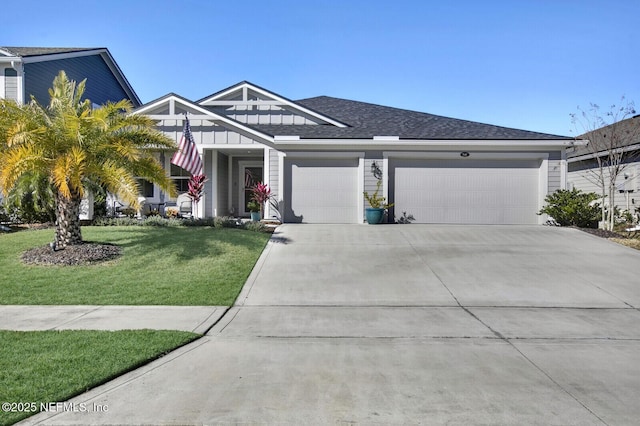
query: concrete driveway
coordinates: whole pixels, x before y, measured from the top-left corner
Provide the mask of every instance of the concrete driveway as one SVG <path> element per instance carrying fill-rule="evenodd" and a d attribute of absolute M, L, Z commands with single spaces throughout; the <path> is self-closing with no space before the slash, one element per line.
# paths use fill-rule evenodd
<path fill-rule="evenodd" d="M 537 226 L 323 225 L 283 225 L 276 231 L 234 306 L 206 337 L 153 363 L 76 398 L 73 402 L 86 404 L 90 412 L 64 412 L 37 415 L 26 423 L 85 424 L 343 423 L 418 424 L 635 424 L 640 417 L 640 280 L 637 272 L 640 253 L 575 230 Z"/>

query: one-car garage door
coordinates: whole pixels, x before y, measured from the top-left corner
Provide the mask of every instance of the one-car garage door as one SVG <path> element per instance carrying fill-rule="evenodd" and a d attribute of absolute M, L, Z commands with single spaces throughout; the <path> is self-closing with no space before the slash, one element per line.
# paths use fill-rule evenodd
<path fill-rule="evenodd" d="M 284 221 L 292 223 L 356 223 L 358 219 L 358 159 L 326 159 L 286 158 L 284 174 L 285 188 L 285 208 Z"/>
<path fill-rule="evenodd" d="M 416 223 L 504 224 L 537 224 L 540 163 L 538 160 L 449 160 L 398 159 L 390 161 L 390 188 L 395 205 L 395 216 L 399 217 L 403 212 L 413 215 Z"/>

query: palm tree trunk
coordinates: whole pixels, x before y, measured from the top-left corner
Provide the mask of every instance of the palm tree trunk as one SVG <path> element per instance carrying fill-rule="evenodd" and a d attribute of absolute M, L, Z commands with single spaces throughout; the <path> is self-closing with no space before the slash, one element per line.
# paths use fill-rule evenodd
<path fill-rule="evenodd" d="M 66 197 L 59 193 L 56 193 L 56 228 L 54 246 L 55 250 L 63 249 L 69 245 L 77 245 L 82 244 L 82 240 L 79 216 L 79 209 L 81 201 L 79 194 L 74 194 L 70 197 Z"/>

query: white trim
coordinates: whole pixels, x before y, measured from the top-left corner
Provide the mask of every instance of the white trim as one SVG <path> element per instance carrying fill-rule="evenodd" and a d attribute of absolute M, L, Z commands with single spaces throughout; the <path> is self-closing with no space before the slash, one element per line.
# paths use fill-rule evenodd
<path fill-rule="evenodd" d="M 265 146 L 263 154 L 263 183 L 267 184 L 271 189 L 270 176 L 270 148 Z M 271 218 L 271 210 L 270 203 L 266 203 L 264 210 L 264 218 Z"/>
<path fill-rule="evenodd" d="M 364 155 L 358 158 L 357 187 L 357 210 L 356 223 L 363 223 L 364 207 L 364 195 L 363 197 L 364 190 L 365 168 L 365 160 Z"/>
<path fill-rule="evenodd" d="M 214 217 L 218 216 L 218 195 L 217 191 L 218 187 L 217 171 L 218 155 L 218 150 L 211 150 L 211 173 L 210 177 L 211 185 L 211 199 L 212 216 Z"/>
<path fill-rule="evenodd" d="M 274 141 L 298 141 L 300 140 L 300 136 L 294 135 L 275 135 L 274 137 Z"/>
<path fill-rule="evenodd" d="M 567 155 L 566 150 L 563 150 L 562 152 L 560 164 L 561 172 L 561 176 L 560 189 L 567 189 L 568 168 Z"/>
<path fill-rule="evenodd" d="M 30 63 L 43 62 L 57 60 L 67 59 L 86 56 L 92 56 L 97 54 L 102 55 L 103 53 L 107 53 L 107 49 L 103 48 L 97 48 L 99 49 L 81 50 L 83 51 L 66 52 L 46 54 L 42 54 L 29 56 L 19 56 L 24 63 Z"/>
<path fill-rule="evenodd" d="M 477 159 L 494 159 L 548 159 L 550 153 L 546 152 L 515 152 L 511 153 L 495 152 L 469 152 L 469 157 L 462 158 L 459 151 L 451 152 L 440 151 L 436 152 L 405 152 L 383 151 L 383 158 L 388 160 L 389 158 L 410 159 L 459 159 L 463 161 L 466 159 L 470 160 Z"/>
<path fill-rule="evenodd" d="M 389 199 L 389 172 L 390 174 L 389 166 L 389 160 L 388 156 L 383 156 L 382 162 L 383 166 L 382 168 L 383 174 L 383 195 L 388 202 Z"/>
<path fill-rule="evenodd" d="M 539 177 L 538 200 L 538 211 L 544 207 L 544 201 L 549 191 L 548 186 L 549 163 L 548 159 L 542 159 L 541 164 L 539 170 Z M 538 215 L 538 224 L 544 224 L 548 218 L 544 215 Z"/>
<path fill-rule="evenodd" d="M 227 155 L 228 161 L 228 179 L 227 188 L 228 194 L 227 193 L 228 200 L 228 204 L 227 209 L 230 213 L 233 206 L 233 155 Z M 238 213 L 240 212 L 234 212 L 234 215 Z"/>
<path fill-rule="evenodd" d="M 438 140 L 404 139 L 386 144 L 382 141 L 371 139 L 301 139 L 300 141 L 276 139 L 274 138 L 275 145 L 299 145 L 305 148 L 319 146 L 366 146 L 370 149 L 396 149 L 406 147 L 416 147 L 420 146 L 431 147 L 454 147 L 465 148 L 484 147 L 507 148 L 512 149 L 523 148 L 534 148 L 539 149 L 555 147 L 566 147 L 576 145 L 575 140 L 462 140 Z"/>
<path fill-rule="evenodd" d="M 365 156 L 365 152 L 320 152 L 298 151 L 293 151 L 291 152 L 286 152 L 284 155 L 288 157 L 303 158 L 328 158 L 326 159 L 335 158 L 360 158 Z"/>

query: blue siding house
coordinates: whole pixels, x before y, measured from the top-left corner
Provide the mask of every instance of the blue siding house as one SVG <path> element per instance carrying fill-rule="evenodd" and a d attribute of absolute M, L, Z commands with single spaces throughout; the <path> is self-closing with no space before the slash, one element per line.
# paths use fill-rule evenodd
<path fill-rule="evenodd" d="M 141 105 L 140 100 L 108 50 L 104 48 L 57 48 L 25 47 L 0 47 L 0 98 L 13 99 L 21 103 L 28 102 L 33 95 L 40 104 L 47 105 L 49 101 L 48 90 L 51 86 L 53 80 L 60 70 L 64 70 L 70 79 L 78 81 L 87 78 L 87 88 L 84 96 L 99 105 L 109 101 L 118 101 L 126 98 L 136 107 Z"/>

